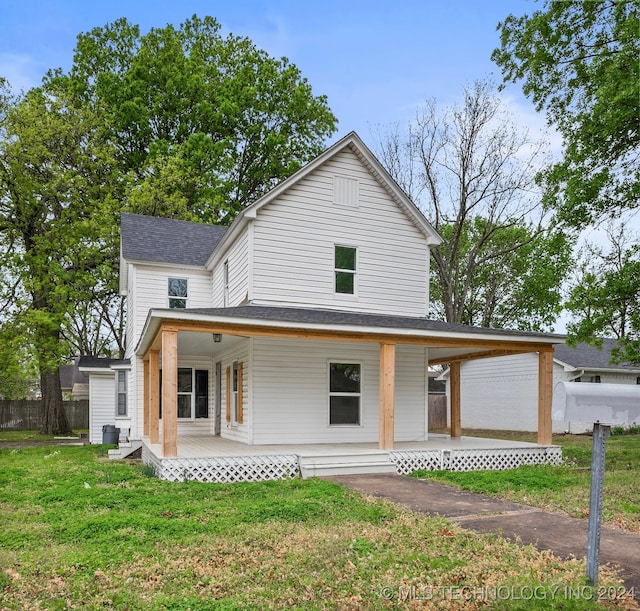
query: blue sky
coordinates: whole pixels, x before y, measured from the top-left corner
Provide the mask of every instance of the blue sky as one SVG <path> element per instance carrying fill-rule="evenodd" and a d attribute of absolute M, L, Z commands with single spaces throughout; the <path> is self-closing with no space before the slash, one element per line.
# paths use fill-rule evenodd
<path fill-rule="evenodd" d="M 489 58 L 499 41 L 496 24 L 510 14 L 532 13 L 539 5 L 531 0 L 398 0 L 394 2 L 374 0 L 326 0 L 319 2 L 284 0 L 155 0 L 111 0 L 94 2 L 90 0 L 0 0 L 0 73 L 19 89 L 37 85 L 48 68 L 70 68 L 77 34 L 125 16 L 144 31 L 170 23 L 177 26 L 192 15 L 212 15 L 223 25 L 223 33 L 248 37 L 274 57 L 285 56 L 298 66 L 317 94 L 327 94 L 330 107 L 339 119 L 339 130 L 334 140 L 354 129 L 370 146 L 377 127 L 399 122 L 404 125 L 426 99 L 433 97 L 447 106 L 459 98 L 465 84 L 493 74 L 497 82 L 501 74 Z M 539 129 L 544 123 L 544 118 L 536 114 L 517 86 L 510 86 L 505 94 L 510 106 L 526 124 Z"/>

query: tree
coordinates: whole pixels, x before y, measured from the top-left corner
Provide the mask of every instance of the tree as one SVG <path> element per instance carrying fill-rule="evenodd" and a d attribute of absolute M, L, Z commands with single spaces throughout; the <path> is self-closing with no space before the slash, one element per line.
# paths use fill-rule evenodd
<path fill-rule="evenodd" d="M 5 248 L 0 256 L 0 265 L 11 282 L 0 288 L 11 293 L 3 297 L 3 303 L 9 303 L 8 314 L 12 328 L 32 350 L 38 365 L 44 410 L 41 431 L 45 434 L 66 434 L 71 432 L 63 407 L 58 368 L 69 355 L 68 344 L 62 340 L 65 321 L 71 318 L 86 287 L 93 285 L 106 260 L 110 260 L 111 245 L 104 228 L 113 227 L 113 185 L 117 185 L 118 177 L 108 151 L 99 136 L 100 119 L 87 108 L 77 106 L 62 94 L 52 95 L 40 89 L 33 89 L 10 105 L 3 117 L 3 137 L 0 141 L 0 238 Z"/>
<path fill-rule="evenodd" d="M 543 10 L 521 17 L 509 16 L 497 26 L 501 32 L 501 47 L 494 51 L 492 58 L 502 69 L 505 82 L 523 80 L 524 93 L 533 100 L 538 110 L 546 109 L 548 122 L 559 130 L 565 142 L 564 159 L 541 174 L 547 186 L 546 202 L 558 208 L 563 220 L 577 227 L 583 227 L 603 214 L 614 216 L 627 209 L 637 208 L 640 194 L 640 123 L 639 119 L 640 81 L 640 5 L 637 0 L 602 0 L 590 2 L 575 0 L 546 0 Z"/>
<path fill-rule="evenodd" d="M 623 223 L 617 227 L 610 225 L 607 230 L 609 241 L 609 250 L 589 243 L 582 249 L 581 260 L 570 288 L 566 308 L 572 315 L 572 322 L 568 324 L 568 341 L 573 344 L 585 342 L 595 345 L 601 345 L 603 337 L 615 337 L 618 341 L 618 347 L 612 355 L 616 362 L 640 363 L 640 246 L 637 236 L 629 235 Z"/>
<path fill-rule="evenodd" d="M 12 282 L 0 288 L 0 302 L 11 302 L 11 322 L 37 355 L 46 415 L 43 432 L 66 432 L 57 368 L 72 352 L 123 353 L 123 303 L 117 292 L 119 211 L 123 210 L 227 224 L 245 206 L 320 152 L 326 138 L 334 132 L 336 121 L 323 96 L 314 97 L 310 85 L 287 59 L 275 60 L 244 38 L 220 36 L 220 26 L 214 19 L 193 17 L 177 29 L 170 25 L 141 36 L 138 28 L 123 19 L 79 36 L 71 71 L 51 70 L 42 85 L 16 100 L 0 87 L 0 245 L 0 269 Z"/>
<path fill-rule="evenodd" d="M 314 96 L 310 84 L 286 58 L 276 60 L 244 38 L 220 35 L 220 25 L 211 16 L 201 19 L 194 15 L 177 29 L 170 25 L 141 34 L 138 27 L 123 19 L 79 36 L 72 67 L 68 75 L 59 70 L 48 73 L 46 83 L 65 89 L 103 115 L 105 135 L 113 145 L 121 172 L 131 178 L 126 204 L 131 211 L 228 224 L 240 210 L 322 151 L 325 139 L 335 131 L 336 119 L 328 108 L 326 96 Z"/>
<path fill-rule="evenodd" d="M 0 326 L 0 362 L 2 366 L 0 370 L 0 399 L 25 399 L 34 388 L 37 374 L 34 364 L 21 340 L 10 326 Z"/>
<path fill-rule="evenodd" d="M 435 101 L 430 101 L 409 127 L 405 138 L 396 130 L 383 137 L 379 148 L 381 161 L 400 185 L 421 208 L 444 239 L 444 243 L 432 253 L 431 299 L 435 315 L 453 323 L 536 329 L 551 325 L 561 308 L 559 286 L 569 264 L 570 242 L 560 231 L 544 230 L 539 212 L 540 200 L 534 188 L 535 167 L 543 152 L 543 144 L 529 142 L 527 135 L 516 128 L 507 115 L 489 83 L 479 82 L 465 89 L 463 105 L 438 111 Z"/>
<path fill-rule="evenodd" d="M 438 227 L 444 242 L 439 248 L 441 261 L 452 261 L 454 268 L 447 266 L 449 277 L 447 285 L 450 294 L 443 295 L 442 266 L 434 265 L 431 273 L 430 292 L 432 316 L 447 319 L 446 304 L 448 300 L 458 322 L 475 326 L 522 329 L 539 331 L 552 328 L 562 308 L 562 296 L 559 289 L 571 262 L 571 244 L 562 232 L 540 231 L 537 227 L 521 222 L 494 228 L 490 240 L 483 239 L 489 232 L 488 221 L 482 217 L 474 217 L 458 227 L 451 223 Z M 449 250 L 455 233 L 459 239 L 456 256 Z"/>

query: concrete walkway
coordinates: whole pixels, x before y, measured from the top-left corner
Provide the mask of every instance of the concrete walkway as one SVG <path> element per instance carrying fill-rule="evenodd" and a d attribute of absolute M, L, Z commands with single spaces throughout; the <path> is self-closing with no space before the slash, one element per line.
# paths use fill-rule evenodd
<path fill-rule="evenodd" d="M 414 511 L 433 516 L 437 515 L 450 518 L 464 528 L 480 533 L 495 533 L 513 541 L 517 538 L 524 544 L 532 544 L 540 550 L 550 550 L 562 558 L 586 558 L 588 524 L 586 519 L 573 518 L 561 513 L 547 512 L 537 508 L 508 502 L 461 490 L 445 485 L 392 474 L 368 474 L 334 476 L 326 478 L 350 488 L 403 505 Z M 640 535 L 609 527 L 601 528 L 600 549 L 600 564 L 615 565 L 627 588 L 634 588 L 636 598 L 640 600 Z"/>

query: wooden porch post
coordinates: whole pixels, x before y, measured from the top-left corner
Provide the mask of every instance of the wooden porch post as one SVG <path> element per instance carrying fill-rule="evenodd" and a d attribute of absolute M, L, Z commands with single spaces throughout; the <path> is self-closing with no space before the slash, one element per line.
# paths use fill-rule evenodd
<path fill-rule="evenodd" d="M 162 453 L 164 457 L 177 457 L 177 331 L 173 329 L 163 329 L 162 334 L 162 394 L 163 416 Z"/>
<path fill-rule="evenodd" d="M 553 380 L 553 349 L 539 351 L 538 392 L 538 428 L 537 443 L 540 445 L 552 445 L 552 402 Z"/>
<path fill-rule="evenodd" d="M 460 361 L 450 362 L 450 434 L 452 438 L 457 438 L 461 437 L 461 422 L 460 401 L 461 397 L 460 390 Z"/>
<path fill-rule="evenodd" d="M 159 443 L 159 395 L 160 391 L 159 356 L 159 351 L 152 350 L 149 354 L 149 403 L 148 407 L 149 411 L 149 443 L 154 444 Z"/>
<path fill-rule="evenodd" d="M 380 343 L 380 376 L 379 421 L 379 448 L 382 450 L 392 450 L 394 445 L 394 405 L 395 383 L 395 344 Z"/>
<path fill-rule="evenodd" d="M 143 360 L 143 436 L 149 436 L 149 362 L 148 357 Z"/>

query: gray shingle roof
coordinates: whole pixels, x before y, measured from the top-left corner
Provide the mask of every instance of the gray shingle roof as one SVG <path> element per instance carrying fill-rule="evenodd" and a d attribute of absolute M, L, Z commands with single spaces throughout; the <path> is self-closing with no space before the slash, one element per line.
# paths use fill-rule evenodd
<path fill-rule="evenodd" d="M 84 356 L 79 357 L 77 366 L 80 367 L 87 368 L 104 369 L 108 368 L 112 365 L 126 365 L 130 364 L 130 359 L 117 359 L 104 357 Z"/>
<path fill-rule="evenodd" d="M 184 265 L 203 266 L 227 230 L 228 227 L 126 213 L 121 213 L 121 236 L 122 254 L 125 260 Z"/>
<path fill-rule="evenodd" d="M 300 307 L 279 307 L 248 304 L 242 306 L 227 308 L 191 308 L 181 311 L 197 314 L 269 320 L 298 323 L 305 323 L 364 326 L 448 332 L 456 332 L 468 334 L 493 334 L 509 336 L 515 336 L 538 337 L 547 339 L 556 337 L 560 343 L 564 340 L 564 336 L 542 333 L 500 329 L 493 329 L 454 324 L 423 318 L 363 313 L 338 310 L 304 308 Z"/>
<path fill-rule="evenodd" d="M 616 339 L 603 339 L 602 348 L 595 347 L 581 342 L 574 347 L 563 345 L 555 346 L 555 358 L 567 364 L 580 369 L 624 369 L 640 372 L 640 367 L 627 364 L 611 364 L 611 354 L 612 350 L 617 344 Z"/>

